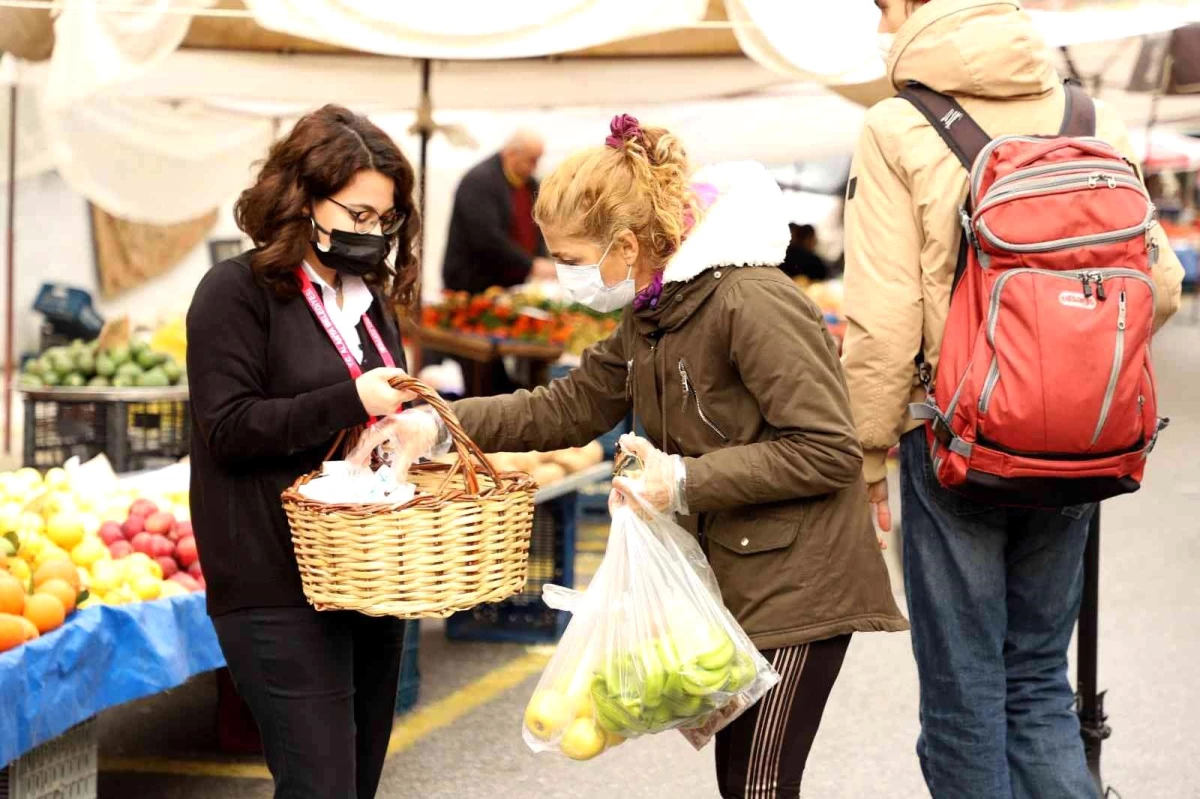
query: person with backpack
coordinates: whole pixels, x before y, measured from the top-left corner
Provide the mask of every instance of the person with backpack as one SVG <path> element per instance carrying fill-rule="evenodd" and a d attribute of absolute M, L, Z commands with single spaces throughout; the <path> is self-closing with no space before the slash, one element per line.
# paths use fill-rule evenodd
<path fill-rule="evenodd" d="M 876 0 L 889 75 L 900 95 L 869 110 L 847 188 L 845 300 L 848 323 L 843 359 L 863 453 L 868 496 L 881 530 L 892 527 L 885 468 L 888 451 L 900 440 L 904 571 L 913 645 L 921 685 L 918 757 L 932 797 L 1094 797 L 1067 672 L 1067 651 L 1081 602 L 1084 546 L 1097 501 L 1137 489 L 1160 429 L 1149 346 L 1151 334 L 1179 307 L 1182 270 L 1158 224 L 1119 118 L 1058 76 L 1046 45 L 1016 0 Z"/>

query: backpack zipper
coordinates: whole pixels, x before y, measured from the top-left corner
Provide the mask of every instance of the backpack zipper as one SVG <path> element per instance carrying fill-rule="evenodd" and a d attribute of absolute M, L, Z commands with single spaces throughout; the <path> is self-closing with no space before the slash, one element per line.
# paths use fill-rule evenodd
<path fill-rule="evenodd" d="M 973 165 L 971 180 L 971 193 L 972 204 L 976 206 L 983 182 L 985 170 L 980 167 L 987 163 L 995 149 L 1003 144 L 1011 142 L 1043 143 L 1050 140 L 1046 137 L 1022 136 L 1004 136 L 994 139 L 985 146 Z M 1112 152 L 1114 162 L 1125 163 L 1125 159 L 1109 144 L 1096 137 L 1074 137 L 1080 141 L 1089 142 L 1100 146 Z"/>
<path fill-rule="evenodd" d="M 707 416 L 704 411 L 697 391 L 694 384 L 690 379 L 684 359 L 679 359 L 677 367 L 681 380 L 683 395 L 682 411 L 686 411 L 689 394 L 694 398 L 698 414 L 703 423 L 725 442 L 729 439 L 724 432 L 713 422 Z"/>
<path fill-rule="evenodd" d="M 1135 270 L 1117 268 L 1098 271 L 1067 271 L 1061 272 L 1026 268 L 1010 270 L 1000 277 L 993 288 L 988 312 L 987 341 L 995 352 L 995 335 L 1002 292 L 1007 282 L 1016 275 L 1030 273 L 1070 280 L 1074 282 L 1083 282 L 1086 288 L 1094 281 L 1101 287 L 1105 279 L 1120 277 L 1136 279 L 1150 287 L 1152 299 L 1152 307 L 1156 306 L 1156 287 L 1149 277 Z M 994 355 L 979 401 L 978 410 L 985 415 L 1001 376 L 997 356 Z M 1121 360 L 1117 358 L 1110 379 L 1110 385 L 1102 411 L 1101 418 L 1096 435 L 1097 441 L 1107 417 Z M 1118 338 L 1119 354 L 1123 360 L 1123 343 L 1125 324 L 1126 294 L 1123 290 L 1120 295 L 1121 303 L 1119 313 Z"/>
<path fill-rule="evenodd" d="M 1119 277 L 1135 279 L 1146 284 L 1151 290 L 1154 307 L 1157 307 L 1157 290 L 1151 278 L 1136 270 L 1125 268 L 1115 268 L 1097 271 L 1079 270 L 1058 271 L 1028 268 L 1010 269 L 1000 277 L 993 288 L 989 306 L 987 336 L 988 343 L 995 349 L 994 337 L 997 324 L 1001 293 L 1008 281 L 1017 275 L 1030 273 L 1070 280 L 1076 282 L 1103 280 Z"/>
<path fill-rule="evenodd" d="M 999 381 L 1000 376 L 998 356 L 994 354 L 985 381 L 978 404 L 978 410 L 981 415 L 986 415 L 990 402 L 991 397 L 996 385 Z"/>
<path fill-rule="evenodd" d="M 1123 289 L 1119 296 L 1119 304 L 1116 341 L 1114 352 L 1114 358 L 1106 391 L 1103 401 L 1099 418 L 1091 443 L 1092 447 L 1096 445 L 1103 431 L 1109 416 L 1117 385 L 1120 369 L 1123 362 L 1126 325 L 1126 293 Z"/>
<path fill-rule="evenodd" d="M 1106 174 L 1098 171 L 1067 178 L 1059 178 L 1047 181 L 1036 181 L 1036 185 L 1025 187 L 1019 187 L 1014 184 L 1005 190 L 997 192 L 993 189 L 986 194 L 983 205 L 975 212 L 977 217 L 989 210 L 1008 201 L 1066 189 L 1078 188 L 1096 189 L 1100 187 L 1102 182 L 1108 189 L 1114 189 L 1120 186 L 1135 190 L 1149 201 L 1149 196 L 1140 182 L 1131 177 Z"/>
<path fill-rule="evenodd" d="M 1156 208 L 1151 202 L 1143 222 L 1135 226 L 1106 233 L 1085 235 L 1032 244 L 1017 244 L 1006 242 L 990 231 L 985 220 L 979 219 L 977 225 L 978 233 L 997 249 L 1015 253 L 1029 254 L 1034 253 L 1045 253 L 1080 247 L 1124 242 L 1146 234 L 1153 225 Z"/>
<path fill-rule="evenodd" d="M 1108 160 L 1080 160 L 1040 167 L 1020 169 L 994 182 L 989 189 L 989 194 L 1004 186 L 1023 180 L 1057 173 L 1061 172 L 1065 174 L 1095 170 L 1115 170 L 1136 178 L 1136 173 L 1127 163 Z"/>

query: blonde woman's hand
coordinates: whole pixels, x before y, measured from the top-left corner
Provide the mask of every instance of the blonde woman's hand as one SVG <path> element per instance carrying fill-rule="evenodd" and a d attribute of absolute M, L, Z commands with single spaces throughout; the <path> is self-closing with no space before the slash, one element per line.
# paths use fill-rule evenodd
<path fill-rule="evenodd" d="M 679 514 L 688 514 L 685 492 L 685 474 L 682 459 L 678 456 L 670 456 L 657 449 L 647 440 L 632 434 L 624 434 L 619 441 L 619 445 L 640 458 L 644 466 L 641 478 L 614 477 L 612 482 L 613 494 L 610 498 L 610 509 L 626 501 L 637 508 L 640 500 L 658 513 Z"/>
<path fill-rule="evenodd" d="M 408 376 L 404 370 L 397 368 L 375 368 L 356 379 L 356 386 L 359 397 L 368 414 L 375 417 L 388 415 L 397 412 L 403 404 L 416 398 L 412 392 L 394 389 L 388 382 L 397 377 Z"/>

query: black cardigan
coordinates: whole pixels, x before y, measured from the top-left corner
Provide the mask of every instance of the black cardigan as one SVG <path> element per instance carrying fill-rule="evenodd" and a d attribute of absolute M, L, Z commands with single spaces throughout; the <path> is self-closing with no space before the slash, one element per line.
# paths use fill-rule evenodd
<path fill-rule="evenodd" d="M 504 173 L 500 155 L 494 155 L 471 169 L 462 179 L 456 191 L 443 265 L 443 282 L 446 289 L 479 293 L 494 285 L 508 287 L 524 283 L 532 266 L 533 256 L 525 252 L 511 240 L 513 206 L 511 185 Z M 537 230 L 538 255 L 545 257 L 548 253 L 542 234 Z M 531 177 L 529 185 L 536 202 L 539 183 Z"/>
<path fill-rule="evenodd" d="M 253 279 L 247 253 L 212 267 L 198 286 L 187 316 L 188 364 L 192 422 L 190 496 L 193 524 L 207 584 L 208 612 L 214 616 L 244 608 L 306 605 L 280 495 L 298 476 L 319 467 L 339 431 L 367 422 L 368 417 L 347 368 L 301 295 L 282 299 Z M 368 313 L 398 365 L 405 365 L 397 323 L 378 294 Z M 365 372 L 384 364 L 360 322 Z"/>

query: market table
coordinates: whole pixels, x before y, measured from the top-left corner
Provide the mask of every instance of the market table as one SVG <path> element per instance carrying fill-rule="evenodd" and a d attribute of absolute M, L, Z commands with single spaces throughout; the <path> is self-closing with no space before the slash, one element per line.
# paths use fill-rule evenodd
<path fill-rule="evenodd" d="M 97 605 L 76 612 L 62 628 L 0 655 L 0 765 L 7 764 L 91 718 L 104 709 L 175 688 L 196 675 L 223 667 L 225 663 L 201 593 L 118 606 Z"/>
<path fill-rule="evenodd" d="M 401 325 L 406 339 L 422 347 L 459 359 L 469 367 L 464 370 L 466 396 L 484 396 L 489 372 L 493 363 L 508 356 L 526 360 L 531 364 L 531 382 L 536 385 L 544 383 L 549 366 L 560 359 L 564 351 L 562 346 L 521 340 L 496 338 L 419 325 L 405 319 Z"/>

